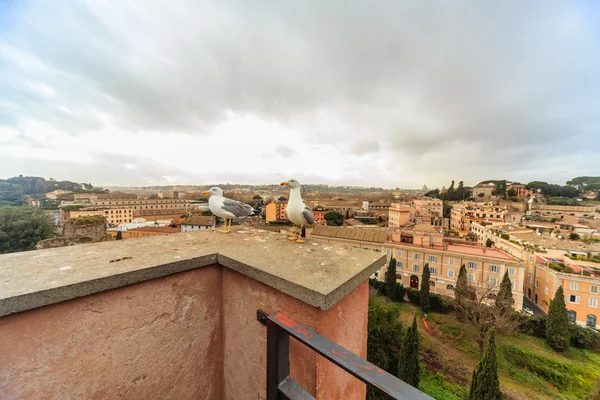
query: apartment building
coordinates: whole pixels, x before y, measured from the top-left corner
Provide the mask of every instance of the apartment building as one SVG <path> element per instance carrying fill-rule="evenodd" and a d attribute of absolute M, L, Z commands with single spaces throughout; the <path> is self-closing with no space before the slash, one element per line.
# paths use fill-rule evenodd
<path fill-rule="evenodd" d="M 273 201 L 265 206 L 265 220 L 267 223 L 272 222 L 287 221 L 287 218 L 285 214 L 285 210 L 288 202 L 278 201 Z"/>
<path fill-rule="evenodd" d="M 528 266 L 526 275 L 525 290 L 526 296 L 534 301 L 539 307 L 548 312 L 549 305 L 559 286 L 563 287 L 569 320 L 582 326 L 600 329 L 598 322 L 600 297 L 600 276 L 595 268 L 584 262 L 571 260 L 567 258 L 561 259 L 554 259 L 536 255 L 534 263 Z"/>
<path fill-rule="evenodd" d="M 476 203 L 466 202 L 454 205 L 451 211 L 450 228 L 465 233 L 470 233 L 472 222 L 492 222 L 506 222 L 506 218 L 508 213 L 507 209 L 505 205 L 491 205 L 483 203 Z"/>
<path fill-rule="evenodd" d="M 471 189 L 471 197 L 476 198 L 483 197 L 481 198 L 489 199 L 493 194 L 493 193 L 496 189 L 496 185 L 492 183 L 485 184 L 481 183 L 476 185 Z"/>
<path fill-rule="evenodd" d="M 150 210 L 173 209 L 186 209 L 191 202 L 190 200 L 180 199 L 141 199 L 138 198 L 134 199 L 102 199 L 92 200 L 93 205 L 99 208 L 131 208 L 134 210 Z"/>
<path fill-rule="evenodd" d="M 106 209 L 91 208 L 93 209 L 85 209 L 66 211 L 60 210 L 60 221 L 63 223 L 73 218 L 91 216 L 102 216 L 106 218 L 108 224 L 115 225 L 132 222 L 133 218 L 133 212 L 132 208 Z"/>
<path fill-rule="evenodd" d="M 596 216 L 597 214 L 595 205 L 587 206 L 576 206 L 554 205 L 549 205 L 532 202 L 531 213 L 532 215 L 545 216 L 553 216 L 557 217 L 564 216 L 572 216 L 580 218 L 588 218 Z"/>
<path fill-rule="evenodd" d="M 419 199 L 415 199 L 411 201 L 412 206 L 414 206 L 418 211 L 425 210 L 435 215 L 442 216 L 443 214 L 443 201 L 438 199 L 428 198 L 421 198 Z"/>
<path fill-rule="evenodd" d="M 421 281 L 424 266 L 428 263 L 431 273 L 430 282 L 431 292 L 453 297 L 460 267 L 464 264 L 467 269 L 468 281 L 477 288 L 483 290 L 491 290 L 492 294 L 498 290 L 504 274 L 507 271 L 511 280 L 515 309 L 521 309 L 523 301 L 523 287 L 525 276 L 526 264 L 501 250 L 463 245 L 446 244 L 443 240 L 443 235 L 430 225 L 421 224 L 408 228 L 396 229 L 390 234 L 383 230 L 355 228 L 317 226 L 310 234 L 311 239 L 332 244 L 341 244 L 387 254 L 388 259 L 393 256 L 397 262 L 397 280 L 405 286 L 418 289 Z M 388 266 L 384 266 L 372 276 L 377 279 L 384 281 Z"/>
<path fill-rule="evenodd" d="M 520 198 L 527 198 L 533 196 L 533 190 L 531 189 L 526 189 L 525 185 L 521 184 L 511 184 L 507 186 L 507 191 L 514 190 L 517 192 L 517 197 Z"/>
<path fill-rule="evenodd" d="M 416 208 L 407 204 L 392 203 L 389 209 L 388 224 L 389 227 L 399 227 L 407 225 L 416 222 L 417 213 Z"/>

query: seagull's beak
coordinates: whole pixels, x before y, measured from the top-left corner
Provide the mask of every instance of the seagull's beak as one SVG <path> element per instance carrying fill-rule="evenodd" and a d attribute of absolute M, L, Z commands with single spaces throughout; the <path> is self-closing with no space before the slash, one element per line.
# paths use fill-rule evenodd
<path fill-rule="evenodd" d="M 210 194 L 210 192 L 208 191 L 203 191 L 202 194 L 203 195 L 205 196 Z"/>
<path fill-rule="evenodd" d="M 281 186 L 289 185 L 288 184 L 288 182 L 281 182 Z"/>

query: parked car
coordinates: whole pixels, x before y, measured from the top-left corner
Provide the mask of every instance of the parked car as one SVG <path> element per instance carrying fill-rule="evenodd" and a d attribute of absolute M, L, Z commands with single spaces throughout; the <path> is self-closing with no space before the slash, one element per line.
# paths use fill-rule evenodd
<path fill-rule="evenodd" d="M 532 315 L 534 314 L 532 309 L 530 307 L 526 306 L 523 307 L 523 312 L 527 314 Z"/>

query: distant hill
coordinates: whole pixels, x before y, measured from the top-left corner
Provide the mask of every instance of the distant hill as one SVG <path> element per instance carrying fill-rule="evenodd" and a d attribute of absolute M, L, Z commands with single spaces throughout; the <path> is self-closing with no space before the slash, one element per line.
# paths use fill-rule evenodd
<path fill-rule="evenodd" d="M 0 179 L 0 206 L 19 206 L 23 205 L 23 201 L 26 196 L 36 199 L 44 198 L 44 194 L 59 189 L 76 193 L 88 191 L 102 191 L 102 188 L 95 188 L 89 183 L 80 183 L 68 181 L 57 181 L 52 179 L 48 180 L 44 178 L 38 177 L 21 176 L 5 179 Z"/>

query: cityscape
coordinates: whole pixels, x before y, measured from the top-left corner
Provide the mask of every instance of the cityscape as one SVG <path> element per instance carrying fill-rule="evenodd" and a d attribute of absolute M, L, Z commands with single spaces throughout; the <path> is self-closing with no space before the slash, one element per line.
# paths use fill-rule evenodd
<path fill-rule="evenodd" d="M 405 1 L 394 3 L 330 2 L 256 4 L 209 2 L 44 2 L 0 0 L 0 339 L 0 400 L 41 399 L 287 399 L 600 400 L 600 144 L 598 98 L 600 90 L 600 6 L 592 1 L 473 2 Z"/>

